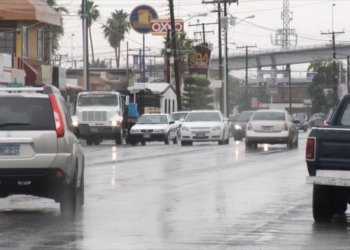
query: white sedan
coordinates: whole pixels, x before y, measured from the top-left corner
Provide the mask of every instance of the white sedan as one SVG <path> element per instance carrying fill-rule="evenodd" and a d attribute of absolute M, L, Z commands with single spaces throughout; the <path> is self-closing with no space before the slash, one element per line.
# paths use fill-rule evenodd
<path fill-rule="evenodd" d="M 287 144 L 288 148 L 292 149 L 293 147 L 298 148 L 298 140 L 299 132 L 297 126 L 293 123 L 291 118 L 287 112 L 283 110 L 257 110 L 254 114 L 247 125 L 246 130 L 246 138 L 245 142 L 246 148 L 256 148 L 259 143 L 276 144 Z"/>
<path fill-rule="evenodd" d="M 191 145 L 195 142 L 202 142 L 213 141 L 218 142 L 218 145 L 229 144 L 229 127 L 228 118 L 224 118 L 220 111 L 214 110 L 199 110 L 195 111 L 192 111 L 188 114 L 181 127 L 181 146 Z"/>
<path fill-rule="evenodd" d="M 135 125 L 130 130 L 129 140 L 132 146 L 136 145 L 136 143 L 141 142 L 142 146 L 146 144 L 146 142 L 157 141 L 163 141 L 167 146 L 172 139 L 174 144 L 177 144 L 177 127 L 174 121 L 171 116 L 172 115 L 166 114 L 145 114 L 140 116 Z"/>

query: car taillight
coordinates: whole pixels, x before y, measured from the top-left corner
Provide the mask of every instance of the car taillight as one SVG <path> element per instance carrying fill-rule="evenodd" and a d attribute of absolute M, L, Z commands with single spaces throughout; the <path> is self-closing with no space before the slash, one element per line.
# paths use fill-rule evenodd
<path fill-rule="evenodd" d="M 329 126 L 329 122 L 325 120 L 324 122 L 324 126 Z"/>
<path fill-rule="evenodd" d="M 315 160 L 315 149 L 316 143 L 315 138 L 309 138 L 307 139 L 306 148 L 306 160 Z"/>
<path fill-rule="evenodd" d="M 55 124 L 56 129 L 57 137 L 63 137 L 64 135 L 64 125 L 62 115 L 59 108 L 56 98 L 53 94 L 50 94 L 49 96 L 52 108 L 54 114 Z"/>
<path fill-rule="evenodd" d="M 252 130 L 252 124 L 250 123 L 248 123 L 246 129 L 248 130 Z"/>
<path fill-rule="evenodd" d="M 287 123 L 284 123 L 283 127 L 283 131 L 288 131 L 289 129 L 289 127 Z"/>

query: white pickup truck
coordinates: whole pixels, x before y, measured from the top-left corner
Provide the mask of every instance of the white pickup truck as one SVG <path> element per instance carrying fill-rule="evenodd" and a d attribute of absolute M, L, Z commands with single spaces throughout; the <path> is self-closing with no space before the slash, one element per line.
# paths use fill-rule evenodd
<path fill-rule="evenodd" d="M 77 97 L 76 103 L 74 109 L 74 116 L 72 116 L 73 126 L 79 127 L 79 138 L 86 140 L 87 145 L 99 145 L 104 140 L 115 140 L 116 144 L 119 145 L 123 143 L 123 129 L 122 127 L 123 115 L 125 107 L 120 93 L 112 91 L 91 91 L 87 92 L 80 92 Z"/>

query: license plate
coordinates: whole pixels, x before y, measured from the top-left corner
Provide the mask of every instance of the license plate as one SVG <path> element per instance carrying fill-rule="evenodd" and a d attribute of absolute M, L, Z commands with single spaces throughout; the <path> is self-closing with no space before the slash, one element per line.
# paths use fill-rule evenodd
<path fill-rule="evenodd" d="M 203 133 L 200 133 L 196 134 L 196 137 L 205 137 L 205 134 Z"/>
<path fill-rule="evenodd" d="M 1 145 L 0 148 L 0 155 L 12 155 L 17 156 L 15 155 L 20 155 L 20 145 Z"/>
<path fill-rule="evenodd" d="M 263 130 L 266 131 L 272 131 L 272 127 L 263 127 Z"/>
<path fill-rule="evenodd" d="M 150 138 L 152 136 L 148 133 L 146 133 L 142 135 L 144 136 L 142 137 L 146 138 Z"/>
<path fill-rule="evenodd" d="M 96 127 L 91 127 L 90 130 L 90 132 L 98 132 L 98 128 Z"/>

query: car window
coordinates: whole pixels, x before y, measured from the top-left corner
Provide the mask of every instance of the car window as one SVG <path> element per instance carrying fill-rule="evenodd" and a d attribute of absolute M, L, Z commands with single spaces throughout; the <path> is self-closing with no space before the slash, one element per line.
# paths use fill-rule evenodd
<path fill-rule="evenodd" d="M 193 112 L 188 115 L 186 119 L 186 122 L 206 122 L 204 121 L 211 122 L 215 122 L 222 121 L 221 116 L 219 112 Z"/>
<path fill-rule="evenodd" d="M 174 121 L 177 121 L 181 119 L 181 118 L 185 119 L 188 114 L 189 113 L 175 113 L 171 114 L 171 115 Z"/>
<path fill-rule="evenodd" d="M 281 112 L 256 112 L 253 117 L 252 120 L 255 121 L 285 121 L 285 113 Z"/>
<path fill-rule="evenodd" d="M 168 124 L 168 123 L 166 115 L 143 115 L 138 119 L 137 124 Z"/>
<path fill-rule="evenodd" d="M 341 121 L 341 125 L 348 126 L 350 126 L 350 103 L 348 103 L 345 109 L 343 115 L 342 113 Z"/>
<path fill-rule="evenodd" d="M 78 99 L 78 106 L 118 106 L 118 97 L 117 95 L 109 94 L 83 94 L 85 95 L 80 95 Z"/>
<path fill-rule="evenodd" d="M 42 98 L 20 97 L 2 97 L 0 100 L 0 131 L 9 130 L 23 131 L 34 130 L 55 130 L 55 126 L 53 114 L 49 98 Z"/>
<path fill-rule="evenodd" d="M 238 121 L 241 122 L 246 122 L 250 120 L 253 114 L 254 113 L 242 113 L 239 118 Z"/>

